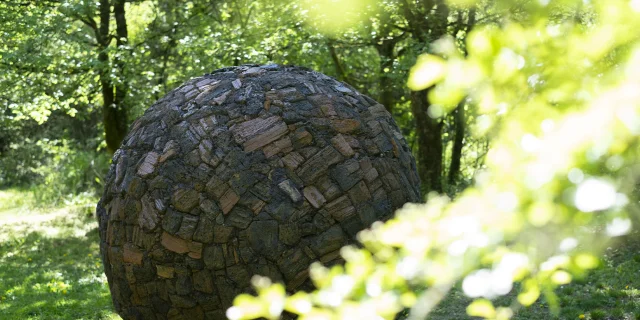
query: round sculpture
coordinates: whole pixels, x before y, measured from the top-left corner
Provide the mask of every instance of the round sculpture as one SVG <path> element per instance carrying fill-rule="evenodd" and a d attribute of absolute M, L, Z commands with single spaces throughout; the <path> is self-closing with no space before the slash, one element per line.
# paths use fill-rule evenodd
<path fill-rule="evenodd" d="M 355 234 L 375 221 L 388 219 L 403 203 L 420 201 L 419 182 L 413 157 L 391 116 L 382 105 L 333 78 L 304 68 L 274 65 L 249 65 L 222 69 L 187 82 L 158 101 L 132 124 L 130 132 L 113 158 L 113 164 L 107 176 L 104 194 L 97 207 L 101 239 L 100 248 L 115 308 L 124 319 L 225 319 L 225 312 L 237 294 L 251 291 L 250 278 L 257 274 L 285 283 L 287 290 L 292 291 L 309 288 L 307 267 L 315 260 L 329 265 L 339 262 L 339 248 L 355 241 Z"/>

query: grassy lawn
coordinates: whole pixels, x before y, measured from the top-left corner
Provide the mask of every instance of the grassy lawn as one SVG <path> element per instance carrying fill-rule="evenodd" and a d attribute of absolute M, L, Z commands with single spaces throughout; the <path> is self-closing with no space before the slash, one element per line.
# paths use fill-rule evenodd
<path fill-rule="evenodd" d="M 99 254 L 97 225 L 89 206 L 73 206 L 64 208 L 35 210 L 27 208 L 28 195 L 14 190 L 0 191 L 0 319 L 120 319 L 113 312 L 106 279 L 103 274 Z"/>
<path fill-rule="evenodd" d="M 93 203 L 58 208 L 40 209 L 29 209 L 27 205 L 30 201 L 29 194 L 14 190 L 0 190 L 0 319 L 120 319 L 113 311 L 106 281 L 99 256 L 97 225 L 93 215 Z M 640 240 L 628 240 L 606 251 L 602 266 L 584 278 L 562 287 L 557 292 L 561 308 L 558 316 L 551 315 L 547 303 L 541 298 L 530 308 L 518 310 L 513 319 L 539 320 L 550 319 L 581 319 L 592 320 L 617 319 L 640 320 Z M 460 289 L 456 287 L 428 319 L 469 319 L 465 310 L 469 302 Z M 493 302 L 497 305 L 508 306 L 515 300 L 515 293 Z"/>

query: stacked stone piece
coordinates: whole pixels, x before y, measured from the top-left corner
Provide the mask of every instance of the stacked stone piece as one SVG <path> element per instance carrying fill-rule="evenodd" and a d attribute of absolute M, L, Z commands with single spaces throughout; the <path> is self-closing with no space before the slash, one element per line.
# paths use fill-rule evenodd
<path fill-rule="evenodd" d="M 155 103 L 134 123 L 120 150 L 115 153 L 103 196 L 97 208 L 100 230 L 101 252 L 115 307 L 124 319 L 222 319 L 236 294 L 251 291 L 250 278 L 257 274 L 285 283 L 288 292 L 310 288 L 307 267 L 315 260 L 328 265 L 340 262 L 339 251 L 342 246 L 355 242 L 355 234 L 377 220 L 384 220 L 405 203 L 420 201 L 418 175 L 410 151 L 391 116 L 381 104 L 334 79 L 304 68 L 273 65 L 248 65 L 222 69 L 187 82 Z"/>

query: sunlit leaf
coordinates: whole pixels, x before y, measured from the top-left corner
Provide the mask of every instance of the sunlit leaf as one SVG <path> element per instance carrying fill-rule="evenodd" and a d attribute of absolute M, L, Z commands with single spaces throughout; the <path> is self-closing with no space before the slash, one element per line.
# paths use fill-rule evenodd
<path fill-rule="evenodd" d="M 411 69 L 407 84 L 409 88 L 415 91 L 426 89 L 442 79 L 446 72 L 446 65 L 444 60 L 437 56 L 429 54 L 422 54 L 418 59 L 415 65 Z"/>
<path fill-rule="evenodd" d="M 496 314 L 496 311 L 491 301 L 483 299 L 479 299 L 473 301 L 467 308 L 467 315 L 472 316 L 486 318 L 494 318 Z"/>

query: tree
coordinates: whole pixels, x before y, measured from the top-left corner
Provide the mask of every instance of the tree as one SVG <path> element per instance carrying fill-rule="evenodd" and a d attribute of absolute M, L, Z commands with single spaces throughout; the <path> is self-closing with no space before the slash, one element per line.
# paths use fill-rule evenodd
<path fill-rule="evenodd" d="M 409 78 L 409 86 L 417 92 L 428 89 L 429 103 L 451 111 L 465 99 L 476 108 L 479 115 L 472 126 L 476 136 L 491 135 L 492 144 L 486 160 L 487 169 L 477 176 L 476 183 L 452 201 L 443 196 L 432 196 L 426 204 L 405 206 L 395 218 L 358 234 L 364 248 L 344 247 L 341 252 L 346 265 L 325 268 L 318 264 L 312 266 L 310 273 L 318 289 L 312 292 L 287 295 L 283 287 L 260 277 L 254 280 L 259 297 L 241 294 L 227 313 L 230 319 L 275 318 L 284 310 L 298 314 L 304 319 L 375 318 L 393 319 L 405 306 L 412 308 L 408 318 L 422 320 L 456 283 L 460 283 L 465 294 L 474 299 L 467 309 L 468 315 L 492 319 L 509 319 L 516 308 L 531 305 L 543 294 L 553 310 L 559 308 L 552 290 L 599 264 L 597 256 L 610 239 L 628 233 L 633 225 L 629 215 L 638 212 L 636 186 L 640 177 L 637 165 L 640 142 L 640 93 L 637 89 L 640 84 L 640 35 L 631 31 L 640 27 L 640 5 L 626 1 L 523 1 L 495 0 L 489 9 L 494 12 L 518 4 L 522 10 L 515 14 L 504 11 L 497 25 L 476 28 L 467 37 L 467 57 L 460 52 L 451 38 L 440 41 L 434 51 L 420 56 Z M 490 300 L 513 290 L 515 281 L 521 284 L 517 299 L 511 305 L 495 307 Z M 450 4 L 469 5 L 477 1 L 459 0 Z"/>
<path fill-rule="evenodd" d="M 130 1 L 120 0 L 66 0 L 30 2 L 8 1 L 2 3 L 3 31 L 10 40 L 1 51 L 3 77 L 0 81 L 0 103 L 11 126 L 19 127 L 26 122 L 46 123 L 53 112 L 65 113 L 70 124 L 75 118 L 101 118 L 96 124 L 101 130 L 86 136 L 89 140 L 104 139 L 100 149 L 115 152 L 126 134 L 129 123 L 166 92 L 190 77 L 202 75 L 220 67 L 245 63 L 290 63 L 307 66 L 350 83 L 360 91 L 378 98 L 396 118 L 416 154 L 425 190 L 455 190 L 455 185 L 472 177 L 468 171 L 457 174 L 466 156 L 462 149 L 469 136 L 457 117 L 429 118 L 427 111 L 429 106 L 425 93 L 412 94 L 403 81 L 418 55 L 428 50 L 435 39 L 432 30 L 421 31 L 415 28 L 441 25 L 438 32 L 455 35 L 462 41 L 474 16 L 466 9 L 445 10 L 436 14 L 430 11 L 436 2 L 409 2 L 396 0 L 380 2 L 351 10 L 352 19 L 360 24 L 338 33 L 322 34 L 323 22 L 312 22 L 302 7 L 313 11 L 319 1 L 284 2 L 277 0 L 248 1 L 242 0 L 176 2 L 165 0 Z M 429 24 L 415 18 L 416 14 L 429 14 Z M 7 144 L 19 140 L 18 135 L 9 135 Z M 45 132 L 44 125 L 34 127 Z"/>
<path fill-rule="evenodd" d="M 361 90 L 377 96 L 379 101 L 402 123 L 406 123 L 408 137 L 410 141 L 415 141 L 415 152 L 424 192 L 435 191 L 439 192 L 452 189 L 460 180 L 460 165 L 465 132 L 464 107 L 460 108 L 455 117 L 440 117 L 434 118 L 429 115 L 430 104 L 427 99 L 428 88 L 417 93 L 408 90 L 403 82 L 410 67 L 421 53 L 428 52 L 436 40 L 445 35 L 456 37 L 457 41 L 464 45 L 464 39 L 472 27 L 478 22 L 487 23 L 491 21 L 489 15 L 483 15 L 478 21 L 475 8 L 452 8 L 443 1 L 385 1 L 384 3 L 367 7 L 361 13 L 371 15 L 368 20 L 340 34 L 340 39 L 331 39 L 329 43 L 330 52 L 339 78 L 351 84 Z M 360 67 L 353 61 L 363 61 L 362 50 L 374 50 L 378 65 L 364 64 Z M 371 78 L 377 80 L 356 82 L 355 78 Z M 403 110 L 402 100 L 409 101 L 407 110 Z M 451 140 L 443 138 L 450 134 L 457 137 Z M 447 155 L 449 143 L 452 146 L 450 156 Z M 445 159 L 449 159 L 449 166 L 445 166 Z M 447 111 L 435 106 L 441 112 Z M 316 26 L 324 20 L 311 25 Z M 443 130 L 452 129 L 450 133 Z M 360 75 L 354 77 L 348 74 Z"/>

